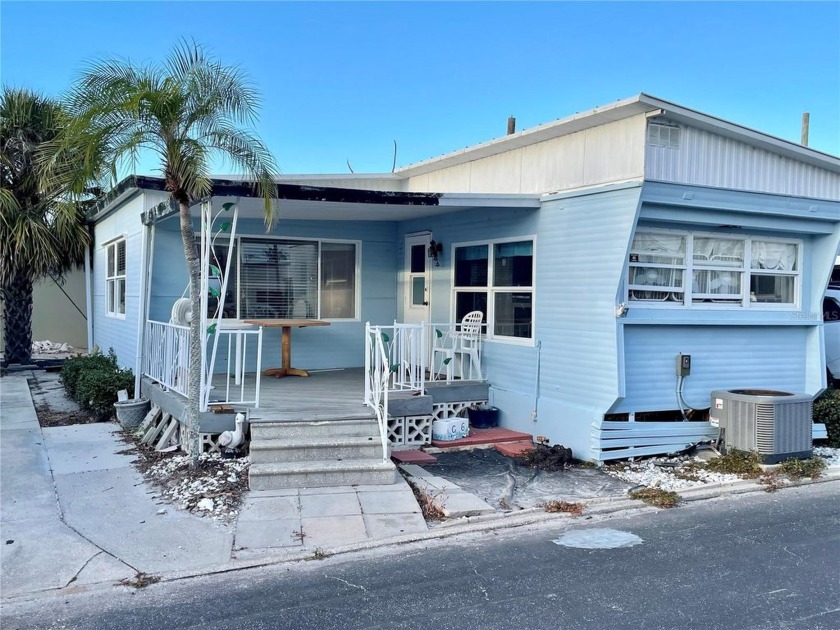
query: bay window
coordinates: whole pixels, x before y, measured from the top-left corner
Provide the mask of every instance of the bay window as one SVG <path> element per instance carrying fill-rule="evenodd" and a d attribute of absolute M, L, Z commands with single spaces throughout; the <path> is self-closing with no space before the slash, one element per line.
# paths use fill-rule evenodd
<path fill-rule="evenodd" d="M 488 336 L 494 338 L 533 339 L 533 260 L 534 240 L 494 241 L 456 246 L 454 250 L 454 301 L 456 321 L 460 321 L 469 311 L 480 310 L 484 315 Z"/>
<path fill-rule="evenodd" d="M 679 306 L 711 305 L 716 306 L 757 307 L 773 304 L 792 307 L 798 302 L 800 267 L 799 258 L 801 243 L 787 239 L 651 230 L 641 229 L 634 237 L 628 262 L 627 297 L 628 301 Z"/>

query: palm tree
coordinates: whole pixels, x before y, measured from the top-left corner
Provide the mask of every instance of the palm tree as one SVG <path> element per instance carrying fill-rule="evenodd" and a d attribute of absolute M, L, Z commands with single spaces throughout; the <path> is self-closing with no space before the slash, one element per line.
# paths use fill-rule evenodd
<path fill-rule="evenodd" d="M 75 266 L 81 265 L 90 238 L 85 223 L 84 205 L 70 201 L 67 188 L 46 191 L 42 185 L 44 169 L 40 158 L 44 151 L 67 126 L 68 120 L 58 103 L 27 89 L 4 87 L 0 101 L 0 294 L 3 300 L 5 344 L 5 358 L 8 363 L 28 364 L 31 360 L 32 334 L 31 324 L 33 283 L 49 274 L 58 279 Z"/>
<path fill-rule="evenodd" d="M 179 208 L 180 227 L 188 270 L 193 317 L 191 321 L 187 416 L 190 448 L 194 465 L 198 463 L 199 440 L 198 427 L 201 369 L 200 269 L 194 248 L 194 235 L 190 205 L 212 193 L 211 163 L 216 157 L 230 163 L 253 182 L 264 201 L 266 225 L 270 225 L 274 218 L 272 198 L 276 196 L 275 175 L 277 171 L 273 157 L 260 139 L 244 126 L 255 122 L 259 101 L 258 95 L 239 68 L 227 66 L 208 56 L 200 45 L 186 41 L 176 46 L 162 64 L 132 65 L 128 60 L 110 59 L 93 63 L 84 72 L 68 96 L 68 108 L 75 120 L 62 142 L 65 153 L 84 156 L 86 167 L 92 173 L 97 172 L 96 161 L 102 158 L 115 169 L 136 166 L 140 153 L 151 151 L 157 158 L 171 199 Z M 61 182 L 63 169 L 58 165 L 53 173 Z"/>

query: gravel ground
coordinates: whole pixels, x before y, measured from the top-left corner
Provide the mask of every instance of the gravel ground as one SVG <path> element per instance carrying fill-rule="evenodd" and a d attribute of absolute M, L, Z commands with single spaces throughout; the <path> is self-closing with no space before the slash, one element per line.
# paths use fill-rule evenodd
<path fill-rule="evenodd" d="M 190 467 L 190 456 L 185 454 L 172 454 L 151 463 L 143 472 L 149 481 L 161 488 L 162 497 L 182 509 L 201 515 L 224 521 L 228 521 L 236 517 L 243 493 L 247 491 L 248 485 L 247 473 L 249 464 L 248 458 L 224 459 L 218 454 L 201 453 L 198 469 L 193 471 Z"/>
<path fill-rule="evenodd" d="M 733 482 L 741 479 L 740 475 L 713 472 L 704 469 L 705 459 L 699 457 L 681 456 L 679 457 L 655 457 L 637 461 L 606 465 L 602 469 L 605 473 L 629 483 L 667 490 L 675 491 L 719 483 Z M 814 455 L 824 458 L 827 466 L 840 466 L 840 448 L 815 447 Z"/>

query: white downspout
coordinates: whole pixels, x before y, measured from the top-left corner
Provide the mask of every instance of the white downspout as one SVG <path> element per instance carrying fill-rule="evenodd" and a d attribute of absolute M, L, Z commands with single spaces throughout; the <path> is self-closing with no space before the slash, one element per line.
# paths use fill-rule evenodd
<path fill-rule="evenodd" d="M 94 345 L 93 338 L 93 321 L 94 317 L 92 293 L 93 272 L 92 267 L 92 259 L 90 253 L 90 247 L 85 247 L 84 256 L 85 280 L 86 321 L 87 337 L 87 350 L 89 354 L 92 350 Z"/>

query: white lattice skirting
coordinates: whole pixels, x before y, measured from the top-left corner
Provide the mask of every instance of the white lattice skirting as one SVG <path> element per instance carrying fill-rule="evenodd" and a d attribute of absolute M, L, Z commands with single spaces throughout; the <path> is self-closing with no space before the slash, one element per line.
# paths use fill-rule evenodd
<path fill-rule="evenodd" d="M 467 407 L 486 404 L 487 400 L 476 400 L 434 404 L 432 415 L 418 416 L 390 416 L 388 422 L 388 437 L 392 447 L 397 449 L 418 447 L 430 444 L 432 437 L 432 423 L 436 420 L 448 418 L 465 416 Z"/>
<path fill-rule="evenodd" d="M 479 406 L 487 404 L 487 400 L 477 400 L 475 401 L 462 401 L 434 404 L 432 415 L 434 420 L 438 420 L 455 417 L 465 417 L 467 408 L 474 406 Z"/>

